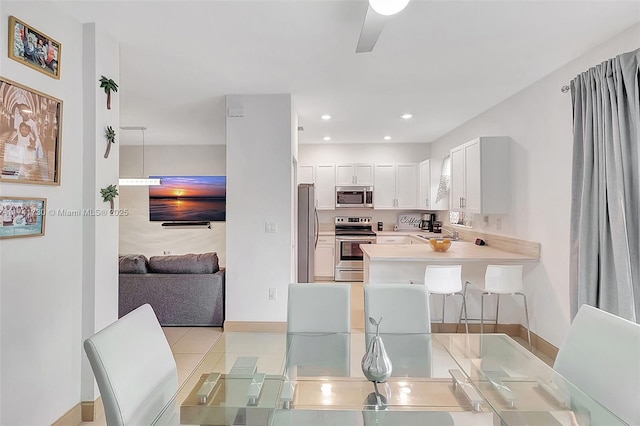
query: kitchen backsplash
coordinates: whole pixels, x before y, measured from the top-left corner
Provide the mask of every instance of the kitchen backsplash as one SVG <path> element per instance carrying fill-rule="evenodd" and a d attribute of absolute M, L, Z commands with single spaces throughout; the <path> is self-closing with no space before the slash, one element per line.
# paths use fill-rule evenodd
<path fill-rule="evenodd" d="M 419 221 L 421 212 L 401 212 L 390 210 L 356 209 L 344 209 L 333 211 L 324 210 L 318 211 L 318 216 L 320 224 L 320 229 L 333 229 L 335 216 L 347 216 L 372 217 L 372 228 L 377 230 L 377 222 L 383 222 L 383 231 L 393 231 L 394 225 L 398 225 L 398 214 L 404 214 L 417 215 L 419 229 Z M 440 211 L 435 213 L 437 214 L 437 220 L 447 220 L 443 217 L 448 213 L 445 211 Z"/>

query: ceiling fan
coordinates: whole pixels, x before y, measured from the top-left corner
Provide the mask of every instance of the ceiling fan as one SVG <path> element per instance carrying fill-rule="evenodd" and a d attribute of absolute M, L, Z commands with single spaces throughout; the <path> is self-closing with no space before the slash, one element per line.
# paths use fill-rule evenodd
<path fill-rule="evenodd" d="M 356 49 L 356 53 L 363 53 L 372 51 L 384 26 L 391 17 L 405 8 L 410 0 L 369 0 L 369 6 L 366 13 Z"/>

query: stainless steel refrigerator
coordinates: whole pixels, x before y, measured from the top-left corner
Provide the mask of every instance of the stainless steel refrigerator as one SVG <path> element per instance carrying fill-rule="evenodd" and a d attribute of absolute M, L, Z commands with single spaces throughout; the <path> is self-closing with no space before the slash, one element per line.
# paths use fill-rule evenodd
<path fill-rule="evenodd" d="M 313 184 L 300 184 L 298 187 L 298 283 L 309 283 L 314 281 L 314 266 L 315 248 L 317 244 L 318 234 L 318 219 L 317 212 L 315 208 L 315 189 Z"/>

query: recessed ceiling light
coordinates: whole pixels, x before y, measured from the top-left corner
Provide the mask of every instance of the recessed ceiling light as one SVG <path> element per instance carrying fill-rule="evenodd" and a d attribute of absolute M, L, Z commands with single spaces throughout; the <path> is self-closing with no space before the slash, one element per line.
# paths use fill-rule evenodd
<path fill-rule="evenodd" d="M 331 118 L 331 116 L 327 114 L 325 114 L 321 116 L 321 119 L 326 120 L 330 120 Z"/>
<path fill-rule="evenodd" d="M 384 140 L 391 140 L 391 136 L 384 136 Z"/>
<path fill-rule="evenodd" d="M 412 118 L 413 116 L 414 115 L 410 113 L 406 113 L 401 116 L 402 118 L 407 120 L 408 119 Z"/>
<path fill-rule="evenodd" d="M 331 137 L 327 136 L 326 136 L 322 138 L 324 139 L 323 140 L 327 141 L 331 140 Z"/>

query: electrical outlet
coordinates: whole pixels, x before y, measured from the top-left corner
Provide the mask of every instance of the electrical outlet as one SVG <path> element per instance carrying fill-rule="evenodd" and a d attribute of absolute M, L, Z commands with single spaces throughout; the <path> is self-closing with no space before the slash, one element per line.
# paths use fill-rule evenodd
<path fill-rule="evenodd" d="M 163 253 L 165 255 L 170 255 L 171 253 L 171 251 L 169 250 L 164 250 Z"/>
<path fill-rule="evenodd" d="M 502 226 L 502 222 L 500 218 L 496 219 L 496 228 L 497 230 L 501 230 Z"/>
<path fill-rule="evenodd" d="M 277 300 L 277 289 L 275 288 L 269 288 L 269 300 Z"/>
<path fill-rule="evenodd" d="M 487 224 L 489 223 L 489 216 L 485 215 L 483 218 L 484 223 Z"/>

